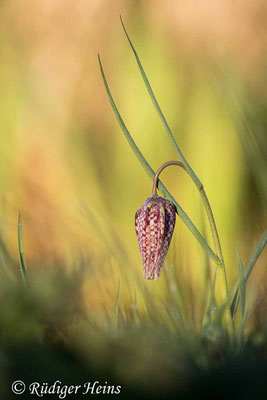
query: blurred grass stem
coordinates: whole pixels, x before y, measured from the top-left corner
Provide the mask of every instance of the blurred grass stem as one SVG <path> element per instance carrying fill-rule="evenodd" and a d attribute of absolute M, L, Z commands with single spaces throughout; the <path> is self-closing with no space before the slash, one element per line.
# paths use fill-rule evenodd
<path fill-rule="evenodd" d="M 18 215 L 18 245 L 19 249 L 20 265 L 20 269 L 24 285 L 26 285 L 27 274 L 26 263 L 24 255 L 23 236 L 22 230 L 21 217 L 20 212 Z"/>

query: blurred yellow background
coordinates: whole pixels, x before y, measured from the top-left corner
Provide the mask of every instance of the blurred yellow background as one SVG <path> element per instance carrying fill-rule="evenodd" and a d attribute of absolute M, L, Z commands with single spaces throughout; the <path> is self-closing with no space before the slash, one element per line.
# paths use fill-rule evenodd
<path fill-rule="evenodd" d="M 151 193 L 152 184 L 126 142 L 107 99 L 97 60 L 99 51 L 111 90 L 124 120 L 139 148 L 155 171 L 164 161 L 178 158 L 148 96 L 119 20 L 121 14 L 164 113 L 185 156 L 205 186 L 217 223 L 230 282 L 237 276 L 236 249 L 238 245 L 245 265 L 266 225 L 266 171 L 267 91 L 266 87 L 267 5 L 263 0 L 230 1 L 226 0 L 188 1 L 162 0 L 37 0 L 5 0 L 0 4 L 0 86 L 1 233 L 13 257 L 17 258 L 17 213 L 21 211 L 24 235 L 25 253 L 29 270 L 55 260 L 67 270 L 75 268 L 81 260 L 87 260 L 88 278 L 84 283 L 83 294 L 86 305 L 97 314 L 114 307 L 118 284 L 120 280 L 122 302 L 134 298 L 142 308 L 141 287 L 155 294 L 159 307 L 163 307 L 167 291 L 164 275 L 156 282 L 143 282 L 141 261 L 134 229 L 134 214 Z M 174 268 L 185 299 L 195 298 L 194 307 L 188 305 L 188 314 L 203 310 L 208 276 L 214 265 L 178 217 L 165 268 Z M 184 172 L 170 166 L 160 177 L 211 245 L 211 237 L 198 192 Z M 259 292 L 264 291 L 264 256 L 256 267 Z"/>

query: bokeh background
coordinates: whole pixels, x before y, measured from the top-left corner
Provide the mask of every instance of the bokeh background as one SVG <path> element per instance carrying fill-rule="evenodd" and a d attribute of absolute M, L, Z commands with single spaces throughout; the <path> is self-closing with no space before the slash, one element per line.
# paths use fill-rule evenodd
<path fill-rule="evenodd" d="M 121 314 L 137 307 L 140 313 L 150 314 L 144 299 L 144 291 L 153 294 L 156 310 L 165 319 L 165 302 L 168 292 L 164 273 L 158 282 L 143 282 L 141 261 L 134 229 L 134 214 L 151 192 L 152 184 L 129 147 L 118 125 L 107 98 L 97 62 L 97 53 L 101 54 L 103 65 L 114 97 L 121 113 L 135 141 L 153 168 L 157 169 L 163 162 L 177 157 L 147 94 L 135 61 L 123 32 L 119 19 L 121 14 L 165 115 L 185 156 L 203 183 L 213 209 L 224 253 L 230 285 L 237 276 L 236 249 L 238 245 L 245 265 L 266 225 L 267 186 L 266 181 L 267 167 L 266 163 L 267 93 L 266 85 L 267 3 L 259 0 L 228 1 L 224 0 L 187 1 L 164 0 L 75 0 L 2 0 L 0 4 L 0 127 L 0 182 L 1 186 L 0 209 L 2 241 L 18 268 L 17 233 L 17 217 L 19 209 L 22 216 L 25 254 L 30 275 L 44 269 L 59 269 L 59 277 L 72 273 L 83 265 L 84 272 L 79 294 L 84 310 L 103 323 L 108 313 L 114 310 L 119 283 Z M 183 296 L 189 323 L 195 329 L 199 328 L 205 304 L 205 294 L 214 265 L 182 222 L 178 219 L 165 267 L 176 274 Z M 198 192 L 184 172 L 173 167 L 161 174 L 164 183 L 211 244 L 211 237 Z M 266 257 L 261 257 L 251 279 L 256 282 L 255 289 L 264 303 L 263 293 L 266 287 Z"/>

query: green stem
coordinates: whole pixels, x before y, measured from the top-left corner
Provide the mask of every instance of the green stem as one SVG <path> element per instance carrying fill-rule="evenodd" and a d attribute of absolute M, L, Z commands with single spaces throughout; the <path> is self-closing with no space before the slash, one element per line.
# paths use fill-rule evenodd
<path fill-rule="evenodd" d="M 267 244 L 267 230 L 265 230 L 258 242 L 256 247 L 249 260 L 244 270 L 244 281 L 246 285 L 246 283 L 256 263 L 262 252 Z M 238 300 L 239 280 L 237 280 L 231 289 L 226 304 L 226 306 L 230 306 L 232 310 L 233 309 L 235 308 L 236 301 Z"/>
<path fill-rule="evenodd" d="M 168 134 L 175 148 L 182 160 L 183 164 L 182 168 L 186 170 L 190 177 L 197 187 L 200 193 L 209 221 L 212 233 L 214 243 L 216 251 L 219 256 L 220 260 L 218 267 L 219 277 L 223 274 L 224 287 L 222 289 L 227 299 L 228 290 L 226 272 L 221 248 L 218 234 L 216 226 L 211 207 L 203 187 L 203 185 L 187 161 L 182 152 L 176 141 L 168 124 L 164 116 L 150 84 L 139 57 L 131 40 L 126 29 L 121 16 L 120 18 L 125 34 L 133 52 L 140 71 L 146 87 L 153 104 Z"/>
<path fill-rule="evenodd" d="M 98 56 L 100 69 L 107 94 L 111 105 L 114 111 L 115 115 L 124 134 L 129 144 L 140 163 L 143 167 L 147 173 L 149 177 L 153 180 L 155 175 L 154 171 L 141 152 L 133 139 L 124 122 L 118 110 L 110 91 L 104 72 L 99 55 Z M 164 196 L 175 204 L 178 216 L 179 216 L 203 248 L 216 264 L 216 265 L 220 265 L 221 261 L 210 247 L 207 242 L 200 233 L 196 227 L 175 199 L 171 195 L 168 191 L 166 187 L 159 180 L 158 187 L 160 191 Z"/>
<path fill-rule="evenodd" d="M 200 186 L 196 185 L 198 189 L 204 205 L 205 209 L 209 222 L 211 230 L 216 254 L 220 260 L 220 265 L 216 264 L 219 268 L 221 265 L 224 271 L 225 280 L 226 298 L 228 295 L 228 288 L 224 260 L 217 229 L 215 221 L 212 210 L 208 198 L 204 189 L 203 185 Z M 160 166 L 155 174 L 153 182 L 152 193 L 153 195 L 157 195 L 157 188 L 159 176 L 164 169 L 169 166 L 174 165 L 178 166 L 183 169 L 187 172 L 185 165 L 179 161 L 167 161 Z"/>
<path fill-rule="evenodd" d="M 228 297 L 228 288 L 226 272 L 223 254 L 222 251 L 218 233 L 213 213 L 207 196 L 203 186 L 199 189 L 199 191 L 202 199 L 206 212 L 209 222 L 212 234 L 215 250 L 216 255 L 220 258 L 221 262 L 221 266 L 219 265 L 216 267 L 218 268 L 222 267 L 224 273 L 225 287 L 226 293 Z"/>
<path fill-rule="evenodd" d="M 155 174 L 153 181 L 152 194 L 156 196 L 157 194 L 157 188 L 159 176 L 162 171 L 167 167 L 172 165 L 176 165 L 184 169 L 185 169 L 185 167 L 183 163 L 179 161 L 169 161 L 164 163 L 158 168 L 158 169 Z"/>
<path fill-rule="evenodd" d="M 228 288 L 226 272 L 223 255 L 221 247 L 218 233 L 215 221 L 212 210 L 208 198 L 204 189 L 202 183 L 201 186 L 197 185 L 195 181 L 193 181 L 196 185 L 198 189 L 205 208 L 205 209 L 209 222 L 215 249 L 215 253 L 220 260 L 220 262 L 217 266 L 217 272 L 223 273 L 223 286 L 221 289 L 224 302 L 228 297 Z M 156 173 L 153 181 L 152 194 L 157 196 L 157 186 L 160 173 L 167 167 L 173 165 L 178 166 L 188 172 L 183 163 L 179 161 L 168 161 L 161 165 L 158 169 Z M 230 315 L 230 308 L 228 307 L 229 317 Z"/>
<path fill-rule="evenodd" d="M 162 121 L 165 128 L 167 132 L 170 137 L 173 144 L 181 158 L 183 162 L 184 166 L 189 175 L 194 182 L 199 189 L 202 184 L 198 177 L 196 175 L 184 156 L 180 148 L 176 142 L 174 137 L 168 124 L 165 118 L 157 101 L 151 86 L 149 82 L 138 55 L 129 36 L 125 26 L 122 19 L 121 14 L 120 16 L 121 23 L 128 41 L 130 45 L 135 57 L 140 71 L 145 84 L 151 99 L 159 116 Z"/>
<path fill-rule="evenodd" d="M 24 285 L 26 285 L 27 276 L 27 272 L 26 263 L 24 255 L 23 236 L 22 230 L 21 217 L 19 212 L 18 217 L 18 243 L 19 251 L 20 263 L 20 267 L 22 278 Z"/>

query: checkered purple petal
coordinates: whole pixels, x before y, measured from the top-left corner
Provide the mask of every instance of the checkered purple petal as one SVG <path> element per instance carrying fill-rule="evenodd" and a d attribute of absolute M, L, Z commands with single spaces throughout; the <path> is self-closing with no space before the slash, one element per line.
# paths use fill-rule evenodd
<path fill-rule="evenodd" d="M 175 224 L 176 215 L 175 210 L 175 206 L 169 201 L 160 197 L 152 195 L 148 198 L 140 209 L 136 212 L 135 219 L 135 227 L 143 263 L 144 277 L 146 279 L 158 279 L 170 244 Z"/>

